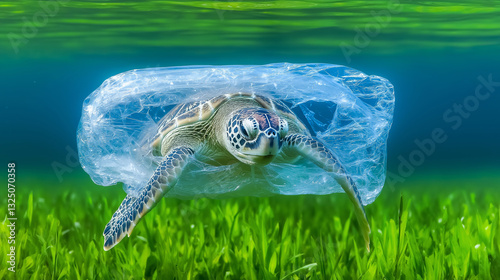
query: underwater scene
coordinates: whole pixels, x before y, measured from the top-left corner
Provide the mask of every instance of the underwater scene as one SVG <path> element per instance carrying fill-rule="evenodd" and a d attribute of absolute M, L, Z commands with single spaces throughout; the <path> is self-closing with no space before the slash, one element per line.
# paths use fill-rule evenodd
<path fill-rule="evenodd" d="M 0 279 L 500 279 L 500 1 L 128 1 L 24 0 L 0 2 L 0 136 L 2 189 L 0 204 Z"/>

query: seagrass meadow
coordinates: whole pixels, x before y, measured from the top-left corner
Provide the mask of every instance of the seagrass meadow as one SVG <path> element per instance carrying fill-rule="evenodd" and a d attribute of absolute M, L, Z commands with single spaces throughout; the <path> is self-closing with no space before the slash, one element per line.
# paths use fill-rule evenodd
<path fill-rule="evenodd" d="M 344 194 L 320 196 L 279 196 L 264 198 L 249 197 L 219 200 L 205 199 L 189 200 L 165 199 L 139 223 L 131 235 L 110 251 L 103 251 L 102 230 L 125 194 L 119 187 L 103 188 L 95 185 L 82 173 L 66 178 L 61 189 L 39 188 L 31 190 L 23 185 L 39 184 L 40 180 L 20 179 L 17 196 L 16 279 L 318 279 L 497 279 L 500 274 L 500 195 L 494 187 L 478 188 L 478 186 L 498 186 L 500 178 L 487 172 L 465 174 L 458 178 L 443 179 L 432 175 L 418 178 L 393 189 L 387 187 L 373 204 L 366 207 L 372 229 L 371 240 L 371 253 L 366 251 L 351 210 L 352 206 Z M 0 279 L 15 279 L 6 266 L 8 248 L 2 245 Z M 3 225 L 0 232 L 0 239 L 5 241 L 9 232 Z M 4 200 L 0 206 L 6 208 Z"/>

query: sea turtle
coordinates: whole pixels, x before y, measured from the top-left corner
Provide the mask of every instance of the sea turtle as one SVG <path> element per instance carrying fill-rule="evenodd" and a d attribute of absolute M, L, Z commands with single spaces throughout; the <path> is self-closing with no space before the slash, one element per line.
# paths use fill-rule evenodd
<path fill-rule="evenodd" d="M 159 121 L 157 134 L 148 141 L 149 149 L 152 149 L 154 154 L 162 156 L 162 160 L 146 185 L 134 196 L 129 193 L 104 229 L 104 250 L 109 250 L 122 240 L 127 233 L 128 237 L 141 218 L 153 208 L 167 192 L 173 188 L 187 163 L 193 158 L 212 165 L 227 165 L 239 162 L 250 165 L 265 165 L 271 162 L 283 162 L 294 163 L 299 157 L 304 157 L 331 174 L 342 187 L 354 205 L 357 218 L 368 250 L 370 229 L 359 193 L 353 180 L 347 173 L 334 152 L 320 141 L 311 136 L 307 128 L 282 101 L 262 95 L 246 93 L 236 93 L 220 95 L 205 101 L 191 102 L 177 105 Z"/>

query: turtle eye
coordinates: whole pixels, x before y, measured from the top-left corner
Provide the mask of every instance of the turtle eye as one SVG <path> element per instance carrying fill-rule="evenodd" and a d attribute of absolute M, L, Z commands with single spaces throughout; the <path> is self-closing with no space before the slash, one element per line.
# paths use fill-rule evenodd
<path fill-rule="evenodd" d="M 288 122 L 284 119 L 280 119 L 280 127 L 279 129 L 280 137 L 283 138 L 287 135 L 288 131 Z"/>
<path fill-rule="evenodd" d="M 248 118 L 242 121 L 241 130 L 244 137 L 248 139 L 253 139 L 257 136 L 257 132 L 258 128 L 257 121 L 253 118 Z"/>

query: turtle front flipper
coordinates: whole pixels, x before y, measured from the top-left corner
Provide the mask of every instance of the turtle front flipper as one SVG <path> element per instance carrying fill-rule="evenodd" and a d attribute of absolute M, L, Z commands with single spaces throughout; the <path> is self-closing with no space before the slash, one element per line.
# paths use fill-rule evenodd
<path fill-rule="evenodd" d="M 129 237 L 134 228 L 142 217 L 152 209 L 159 201 L 175 184 L 183 169 L 194 153 L 193 149 L 186 147 L 178 147 L 171 150 L 164 158 L 158 166 L 146 186 L 141 189 L 137 197 L 127 195 L 116 212 L 113 215 L 110 221 L 106 226 L 104 232 L 104 250 L 108 251 L 123 239 L 126 233 Z"/>
<path fill-rule="evenodd" d="M 286 157 L 293 158 L 300 155 L 310 160 L 318 166 L 333 175 L 334 179 L 338 182 L 351 200 L 355 207 L 355 211 L 362 233 L 368 251 L 370 251 L 370 242 L 369 235 L 371 231 L 362 202 L 359 192 L 354 182 L 333 152 L 329 150 L 326 146 L 319 141 L 309 136 L 298 134 L 292 134 L 285 137 L 284 141 L 283 152 Z"/>

